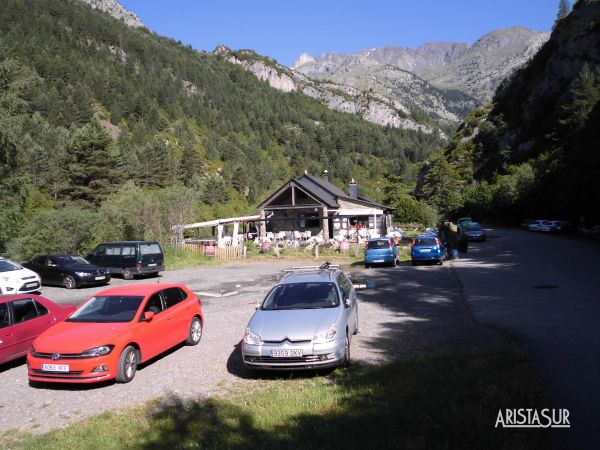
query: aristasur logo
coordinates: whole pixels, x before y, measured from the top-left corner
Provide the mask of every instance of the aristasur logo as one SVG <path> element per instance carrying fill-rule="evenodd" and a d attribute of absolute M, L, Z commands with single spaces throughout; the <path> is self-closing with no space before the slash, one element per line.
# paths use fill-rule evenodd
<path fill-rule="evenodd" d="M 499 410 L 495 425 L 496 428 L 500 427 L 507 428 L 570 428 L 569 413 L 568 409 L 551 409 L 545 408 L 540 411 L 530 408 L 521 408 L 517 409 L 511 409 Z"/>

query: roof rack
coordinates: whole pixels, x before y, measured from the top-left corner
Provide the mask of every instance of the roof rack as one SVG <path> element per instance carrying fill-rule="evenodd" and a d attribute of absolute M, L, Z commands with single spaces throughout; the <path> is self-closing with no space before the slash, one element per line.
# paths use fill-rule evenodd
<path fill-rule="evenodd" d="M 298 266 L 292 267 L 288 269 L 284 269 L 283 272 L 291 273 L 292 272 L 306 272 L 320 270 L 318 271 L 332 270 L 336 270 L 340 268 L 339 264 L 333 264 L 326 262 L 318 266 Z"/>

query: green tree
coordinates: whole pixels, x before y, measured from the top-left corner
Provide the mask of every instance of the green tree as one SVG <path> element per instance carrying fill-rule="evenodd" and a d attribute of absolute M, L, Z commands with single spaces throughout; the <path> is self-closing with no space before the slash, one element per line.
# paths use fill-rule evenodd
<path fill-rule="evenodd" d="M 116 185 L 122 177 L 116 168 L 116 158 L 113 152 L 111 136 L 102 128 L 98 121 L 93 121 L 74 131 L 67 151 L 69 184 L 66 189 L 70 199 L 87 201 L 97 205 L 110 193 L 114 191 Z"/>
<path fill-rule="evenodd" d="M 571 86 L 570 93 L 572 98 L 571 102 L 562 107 L 566 117 L 559 122 L 565 126 L 564 130 L 571 135 L 580 130 L 586 125 L 589 115 L 596 105 L 600 100 L 600 66 L 593 69 L 586 63 L 583 66 L 579 74 Z"/>
<path fill-rule="evenodd" d="M 44 209 L 21 229 L 18 237 L 8 244 L 8 253 L 17 260 L 27 260 L 42 253 L 85 253 L 93 248 L 96 243 L 95 236 L 98 228 L 102 226 L 102 218 L 96 213 L 71 206 L 59 209 Z"/>
<path fill-rule="evenodd" d="M 569 0 L 559 0 L 559 3 L 557 16 L 555 22 L 553 26 L 553 29 L 557 26 L 558 22 L 569 14 L 571 8 Z"/>

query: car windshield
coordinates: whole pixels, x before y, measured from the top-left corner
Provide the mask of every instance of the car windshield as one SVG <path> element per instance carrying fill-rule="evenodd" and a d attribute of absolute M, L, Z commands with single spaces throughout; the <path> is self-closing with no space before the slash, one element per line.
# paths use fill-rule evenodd
<path fill-rule="evenodd" d="M 379 249 L 388 248 L 391 246 L 390 245 L 389 241 L 385 240 L 374 240 L 372 241 L 368 241 L 368 249 Z"/>
<path fill-rule="evenodd" d="M 476 223 L 472 223 L 468 226 L 467 230 L 470 231 L 481 231 L 482 229 L 480 225 Z"/>
<path fill-rule="evenodd" d="M 14 271 L 22 269 L 23 268 L 19 265 L 8 260 L 0 260 L 0 272 L 5 272 Z"/>
<path fill-rule="evenodd" d="M 275 287 L 268 295 L 262 305 L 262 310 L 284 310 L 329 308 L 339 306 L 339 300 L 336 287 L 333 283 L 323 282 L 303 282 L 297 283 L 282 284 Z"/>
<path fill-rule="evenodd" d="M 437 240 L 434 238 L 418 238 L 420 239 L 416 239 L 415 244 L 417 246 L 433 246 L 437 245 Z"/>
<path fill-rule="evenodd" d="M 56 257 L 57 260 L 66 265 L 78 264 L 85 265 L 90 265 L 90 264 L 87 260 L 80 256 L 72 255 L 65 255 L 67 256 L 62 256 Z"/>
<path fill-rule="evenodd" d="M 143 296 L 116 296 L 99 296 L 93 297 L 66 320 L 69 322 L 85 322 L 98 323 L 121 322 L 128 322 L 132 321 L 143 299 Z"/>

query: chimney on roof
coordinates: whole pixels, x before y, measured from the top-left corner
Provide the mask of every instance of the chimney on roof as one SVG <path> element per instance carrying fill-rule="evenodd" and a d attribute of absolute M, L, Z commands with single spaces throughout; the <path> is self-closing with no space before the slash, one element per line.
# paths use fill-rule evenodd
<path fill-rule="evenodd" d="M 349 197 L 353 199 L 357 199 L 358 195 L 357 183 L 355 181 L 353 177 L 349 185 Z"/>
<path fill-rule="evenodd" d="M 325 169 L 322 174 L 322 178 L 327 181 L 329 181 L 329 171 L 326 169 Z"/>

